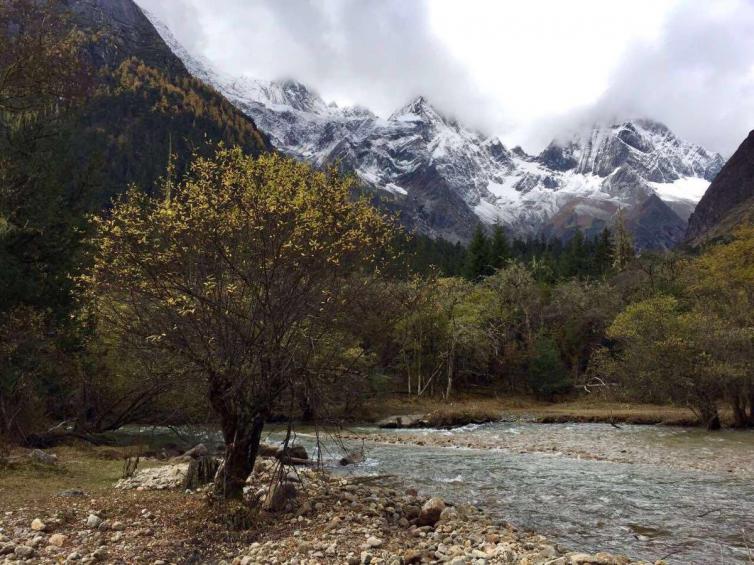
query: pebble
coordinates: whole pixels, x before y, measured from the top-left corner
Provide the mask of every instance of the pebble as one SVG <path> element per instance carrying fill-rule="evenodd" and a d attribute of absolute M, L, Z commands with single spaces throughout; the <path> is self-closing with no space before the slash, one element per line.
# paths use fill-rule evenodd
<path fill-rule="evenodd" d="M 68 539 L 67 536 L 59 533 L 51 535 L 48 541 L 50 545 L 58 547 L 63 547 L 66 543 Z"/>
<path fill-rule="evenodd" d="M 40 519 L 36 518 L 32 521 L 31 525 L 31 529 L 35 531 L 44 531 L 47 527 L 45 523 Z"/>
<path fill-rule="evenodd" d="M 367 546 L 371 547 L 372 548 L 377 548 L 381 546 L 382 546 L 383 542 L 382 540 L 374 536 L 370 536 L 367 540 Z"/>

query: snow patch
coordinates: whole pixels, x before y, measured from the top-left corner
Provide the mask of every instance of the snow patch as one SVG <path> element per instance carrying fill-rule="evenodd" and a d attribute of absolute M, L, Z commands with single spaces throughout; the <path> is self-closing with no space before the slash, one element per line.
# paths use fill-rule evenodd
<path fill-rule="evenodd" d="M 690 201 L 694 203 L 698 203 L 704 195 L 711 182 L 703 178 L 691 177 L 682 177 L 671 183 L 660 183 L 650 182 L 649 184 L 661 199 L 669 201 Z"/>

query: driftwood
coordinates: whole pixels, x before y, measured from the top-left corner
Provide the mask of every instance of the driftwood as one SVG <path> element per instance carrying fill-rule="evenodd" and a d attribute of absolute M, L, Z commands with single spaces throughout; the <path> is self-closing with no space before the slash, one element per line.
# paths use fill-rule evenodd
<path fill-rule="evenodd" d="M 315 463 L 313 460 L 287 456 L 286 455 L 282 455 L 277 457 L 280 462 L 286 465 L 298 465 L 302 466 L 309 465 L 314 465 Z"/>

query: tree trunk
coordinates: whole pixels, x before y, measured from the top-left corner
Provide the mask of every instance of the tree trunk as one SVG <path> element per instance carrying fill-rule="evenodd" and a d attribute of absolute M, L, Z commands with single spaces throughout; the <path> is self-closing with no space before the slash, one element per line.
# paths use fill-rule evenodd
<path fill-rule="evenodd" d="M 241 414 L 235 415 L 221 414 L 221 420 L 225 444 L 225 452 L 223 465 L 218 472 L 215 479 L 215 493 L 227 499 L 238 499 L 242 497 L 244 485 L 253 468 L 258 451 L 265 419 L 261 414 L 251 415 Z"/>
<path fill-rule="evenodd" d="M 749 388 L 749 426 L 754 427 L 754 383 Z"/>
<path fill-rule="evenodd" d="M 743 428 L 747 426 L 748 420 L 746 413 L 746 402 L 744 396 L 741 394 L 731 395 L 730 401 L 734 418 L 734 427 L 739 428 Z"/>
<path fill-rule="evenodd" d="M 719 430 L 721 428 L 721 424 L 717 407 L 714 403 L 701 403 L 698 407 L 700 416 L 703 423 L 709 431 Z"/>

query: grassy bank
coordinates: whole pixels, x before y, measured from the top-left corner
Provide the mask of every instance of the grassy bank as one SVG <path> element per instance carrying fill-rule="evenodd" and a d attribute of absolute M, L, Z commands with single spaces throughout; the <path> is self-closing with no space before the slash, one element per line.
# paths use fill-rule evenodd
<path fill-rule="evenodd" d="M 526 397 L 497 397 L 489 395 L 463 395 L 446 402 L 441 399 L 425 397 L 419 398 L 402 395 L 392 395 L 369 403 L 367 415 L 370 422 L 397 415 L 426 415 L 428 420 L 439 425 L 448 425 L 478 421 L 508 419 L 525 419 L 545 423 L 570 422 L 593 422 L 695 426 L 700 424 L 697 416 L 688 408 L 667 405 L 635 404 L 588 398 L 583 398 L 554 403 L 549 403 Z M 724 423 L 731 424 L 731 416 L 725 408 L 720 411 Z"/>

